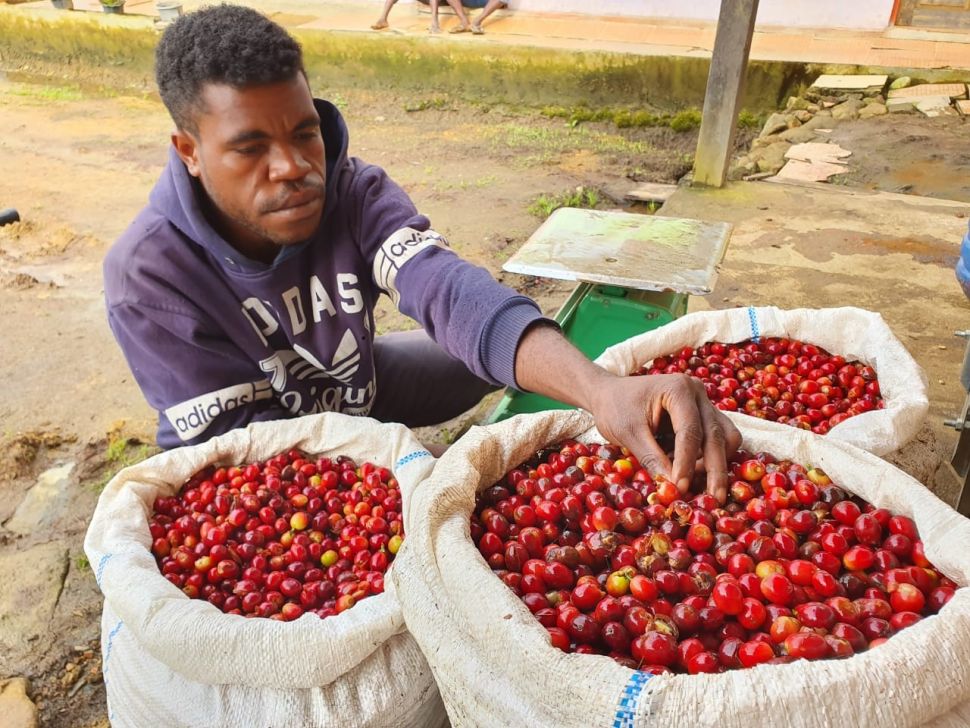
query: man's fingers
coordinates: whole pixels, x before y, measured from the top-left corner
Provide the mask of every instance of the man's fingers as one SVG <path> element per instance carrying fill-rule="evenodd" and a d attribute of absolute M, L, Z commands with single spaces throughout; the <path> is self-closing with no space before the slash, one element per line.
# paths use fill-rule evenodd
<path fill-rule="evenodd" d="M 704 438 L 704 430 L 693 387 L 688 380 L 684 389 L 675 392 L 668 400 L 667 409 L 675 435 L 675 446 L 673 466 L 671 476 L 681 493 L 686 493 L 689 489 L 696 460 L 701 457 Z"/>
<path fill-rule="evenodd" d="M 659 474 L 670 478 L 671 470 L 671 462 L 658 443 L 649 429 L 641 424 L 633 433 L 631 437 L 625 438 L 630 442 L 628 446 L 637 458 L 640 464 L 647 472 L 652 477 Z"/>
<path fill-rule="evenodd" d="M 732 456 L 740 447 L 743 439 L 741 433 L 731 420 L 719 410 L 715 409 L 715 413 L 721 423 L 721 426 L 725 434 L 726 453 L 728 457 Z"/>
<path fill-rule="evenodd" d="M 707 491 L 722 503 L 726 500 L 728 480 L 727 467 L 727 433 L 725 429 L 725 423 L 730 424 L 707 400 L 706 395 L 700 394 L 704 399 L 698 402 L 704 433 L 703 456 L 706 471 Z"/>

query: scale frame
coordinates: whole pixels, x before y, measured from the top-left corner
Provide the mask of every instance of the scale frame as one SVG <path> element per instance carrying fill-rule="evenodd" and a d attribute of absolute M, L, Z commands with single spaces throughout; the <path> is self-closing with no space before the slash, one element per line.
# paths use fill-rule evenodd
<path fill-rule="evenodd" d="M 532 235 L 529 239 L 503 266 L 504 271 L 526 275 L 608 285 L 637 290 L 670 291 L 692 295 L 707 295 L 713 290 L 717 279 L 718 267 L 724 256 L 732 229 L 729 223 L 704 221 L 653 215 L 559 207 Z"/>
<path fill-rule="evenodd" d="M 578 282 L 554 318 L 567 338 L 593 360 L 609 346 L 672 321 L 686 313 L 689 296 L 709 294 L 716 284 L 717 268 L 727 248 L 731 230 L 730 224 L 628 213 L 559 208 L 502 267 L 507 272 Z M 490 424 L 518 414 L 570 407 L 534 393 L 522 392 L 509 388 L 486 420 Z"/>

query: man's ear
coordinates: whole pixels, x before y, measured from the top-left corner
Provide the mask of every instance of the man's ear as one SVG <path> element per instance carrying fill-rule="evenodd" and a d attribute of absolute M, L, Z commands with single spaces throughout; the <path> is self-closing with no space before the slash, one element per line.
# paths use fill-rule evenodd
<path fill-rule="evenodd" d="M 189 173 L 196 178 L 200 177 L 200 167 L 198 159 L 198 144 L 194 137 L 189 133 L 178 128 L 172 135 L 171 139 L 176 152 L 186 166 Z"/>

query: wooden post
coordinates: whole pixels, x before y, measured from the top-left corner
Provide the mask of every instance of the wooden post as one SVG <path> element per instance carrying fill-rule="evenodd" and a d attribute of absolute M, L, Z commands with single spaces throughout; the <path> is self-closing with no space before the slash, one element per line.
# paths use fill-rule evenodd
<path fill-rule="evenodd" d="M 723 187 L 732 150 L 737 118 L 744 89 L 744 81 L 754 29 L 759 0 L 721 0 L 721 4 L 703 109 L 702 122 L 694 161 L 694 184 Z"/>

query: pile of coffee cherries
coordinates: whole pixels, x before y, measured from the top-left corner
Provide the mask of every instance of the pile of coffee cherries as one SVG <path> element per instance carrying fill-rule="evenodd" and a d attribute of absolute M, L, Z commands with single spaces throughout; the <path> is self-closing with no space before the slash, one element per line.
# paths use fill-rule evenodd
<path fill-rule="evenodd" d="M 205 599 L 225 613 L 290 621 L 308 612 L 324 618 L 345 611 L 366 597 L 384 592 L 384 575 L 402 543 L 401 493 L 391 470 L 366 462 L 359 465 L 347 456 L 312 458 L 295 449 L 261 462 L 231 467 L 209 467 L 190 478 L 175 497 L 157 497 L 150 523 L 152 550 L 163 576 L 191 598 Z"/>
<path fill-rule="evenodd" d="M 794 426 L 824 435 L 833 427 L 853 416 L 885 407 L 874 368 L 857 361 L 847 362 L 844 357 L 833 355 L 818 346 L 790 339 L 766 338 L 757 342 L 749 340 L 731 344 L 712 342 L 697 348 L 686 347 L 676 354 L 656 358 L 633 374 L 638 375 L 675 373 L 689 374 L 702 382 L 709 398 L 720 410 L 744 412 L 749 415 Z"/>
<path fill-rule="evenodd" d="M 491 568 L 547 629 L 551 643 L 566 652 L 608 655 L 627 667 L 652 672 L 705 673 L 799 659 L 843 658 L 880 645 L 891 635 L 939 611 L 954 594 L 955 584 L 928 563 L 913 521 L 862 501 L 833 483 L 821 469 L 773 459 L 769 454 L 740 452 L 731 462 L 732 483 L 724 506 L 708 493 L 683 496 L 671 481 L 651 478 L 627 451 L 614 445 L 566 442 L 538 455 L 480 493 L 471 521 L 471 536 Z"/>

